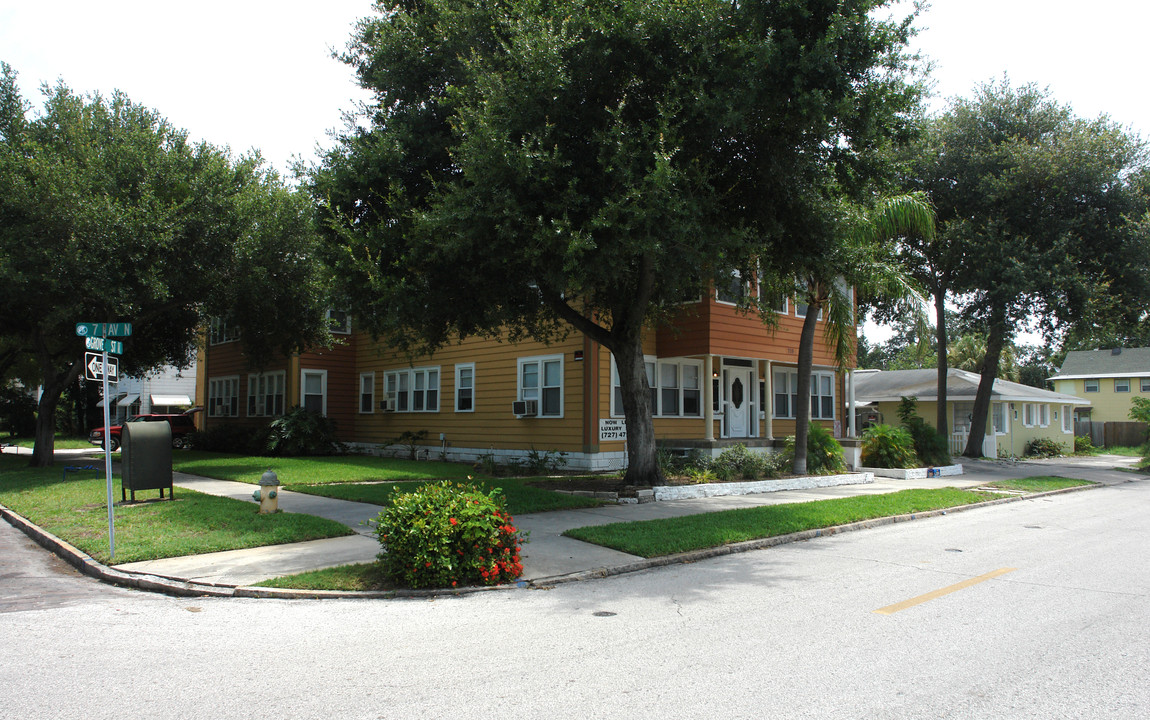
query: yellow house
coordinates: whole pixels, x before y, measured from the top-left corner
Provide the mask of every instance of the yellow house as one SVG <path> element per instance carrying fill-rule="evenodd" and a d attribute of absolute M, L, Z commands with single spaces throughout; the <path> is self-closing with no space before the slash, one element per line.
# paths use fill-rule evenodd
<path fill-rule="evenodd" d="M 981 453 L 988 457 L 1012 457 L 1024 455 L 1028 442 L 1037 438 L 1050 438 L 1072 451 L 1074 436 L 1074 408 L 1086 405 L 1087 400 L 996 378 L 992 391 L 992 397 Z M 933 369 L 892 371 L 860 370 L 853 372 L 854 393 L 861 420 L 860 426 L 879 423 L 896 425 L 900 423 L 897 411 L 902 397 L 917 397 L 917 414 L 933 425 L 937 416 L 937 371 Z M 980 379 L 980 375 L 951 367 L 947 373 L 947 398 L 949 426 L 949 449 L 952 454 L 962 454 L 969 438 L 975 397 Z"/>
<path fill-rule="evenodd" d="M 1112 422 L 1128 422 L 1133 397 L 1150 397 L 1150 348 L 1115 348 L 1102 350 L 1069 352 L 1058 373 L 1050 378 L 1056 392 L 1078 397 L 1087 401 L 1089 405 L 1078 407 L 1075 418 L 1099 423 Z"/>

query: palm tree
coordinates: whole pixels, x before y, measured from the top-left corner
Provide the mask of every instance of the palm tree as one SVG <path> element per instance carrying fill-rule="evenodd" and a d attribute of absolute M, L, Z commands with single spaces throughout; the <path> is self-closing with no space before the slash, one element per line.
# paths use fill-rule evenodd
<path fill-rule="evenodd" d="M 920 194 L 883 197 L 870 209 L 843 202 L 838 208 L 833 222 L 841 230 L 841 240 L 820 257 L 813 258 L 797 278 L 796 301 L 809 305 L 802 328 L 797 361 L 798 399 L 796 410 L 795 455 L 792 472 L 805 475 L 807 468 L 807 443 L 811 410 L 809 402 L 811 375 L 816 324 L 821 314 L 825 316 L 825 336 L 839 370 L 845 370 L 853 359 L 856 322 L 854 289 L 875 301 L 886 304 L 907 317 L 913 317 L 925 329 L 924 300 L 897 260 L 894 243 L 897 238 L 910 234 L 928 237 L 933 235 L 935 218 L 933 208 Z"/>

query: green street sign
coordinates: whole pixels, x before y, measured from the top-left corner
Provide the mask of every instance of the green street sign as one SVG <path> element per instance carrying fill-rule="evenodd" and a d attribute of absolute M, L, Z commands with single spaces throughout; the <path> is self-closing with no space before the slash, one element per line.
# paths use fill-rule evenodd
<path fill-rule="evenodd" d="M 103 351 L 115 354 L 123 354 L 123 343 L 119 341 L 98 337 L 85 337 L 85 345 L 88 350 Z"/>
<path fill-rule="evenodd" d="M 132 323 L 76 323 L 75 328 L 76 336 L 87 337 L 126 337 L 132 335 Z"/>

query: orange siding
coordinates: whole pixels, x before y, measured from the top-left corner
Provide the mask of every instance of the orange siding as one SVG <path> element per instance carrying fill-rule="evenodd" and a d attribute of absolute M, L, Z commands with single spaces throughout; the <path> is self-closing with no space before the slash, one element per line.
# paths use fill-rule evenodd
<path fill-rule="evenodd" d="M 411 367 L 438 367 L 440 372 L 440 398 L 438 412 L 376 412 L 356 415 L 357 441 L 384 445 L 391 443 L 405 431 L 427 431 L 426 444 L 439 447 L 441 432 L 448 447 L 583 452 L 584 376 L 587 359 L 582 335 L 573 334 L 566 339 L 549 346 L 531 340 L 514 344 L 482 339 L 470 339 L 427 356 L 411 360 L 368 341 L 360 342 L 357 354 L 358 372 L 375 372 L 376 408 L 384 396 L 384 372 Z M 510 407 L 518 394 L 518 358 L 561 355 L 563 360 L 563 416 L 559 418 L 517 418 Z M 474 363 L 474 412 L 455 412 L 455 365 L 459 363 Z M 576 351 L 584 353 L 584 360 L 576 360 Z"/>

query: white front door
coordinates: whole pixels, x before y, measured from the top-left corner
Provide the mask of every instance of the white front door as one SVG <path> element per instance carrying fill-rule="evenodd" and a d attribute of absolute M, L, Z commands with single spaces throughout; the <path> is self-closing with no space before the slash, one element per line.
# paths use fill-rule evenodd
<path fill-rule="evenodd" d="M 734 368 L 728 368 L 724 370 L 725 380 L 726 424 L 728 437 L 750 437 L 752 394 L 754 390 L 750 369 Z"/>

